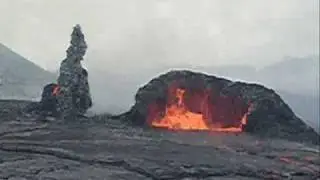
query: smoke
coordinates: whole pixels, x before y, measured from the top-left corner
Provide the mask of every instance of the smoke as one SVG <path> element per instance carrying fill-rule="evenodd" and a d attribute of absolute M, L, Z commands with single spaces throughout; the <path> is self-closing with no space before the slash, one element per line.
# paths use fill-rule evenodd
<path fill-rule="evenodd" d="M 68 0 L 43 1 L 39 0 L 2 0 L 0 8 L 0 40 L 15 51 L 39 65 L 51 71 L 56 71 L 65 55 L 65 51 L 69 43 L 72 27 L 78 23 L 82 26 L 88 46 L 88 51 L 83 64 L 88 68 L 90 82 L 96 110 L 103 111 L 111 110 L 115 112 L 127 110 L 134 101 L 134 95 L 138 88 L 159 74 L 167 71 L 171 68 L 185 68 L 199 70 L 236 79 L 265 83 L 272 88 L 276 88 L 275 83 L 295 92 L 306 93 L 304 87 L 310 87 L 311 91 L 318 88 L 318 84 L 306 83 L 302 84 L 284 83 L 277 78 L 271 78 L 264 80 L 255 76 L 256 68 L 261 68 L 282 61 L 284 56 L 299 57 L 319 55 L 319 1 L 289 0 L 244 0 L 240 1 L 236 0 L 137 0 L 102 1 Z M 295 76 L 294 80 L 304 82 L 318 72 L 307 72 L 308 76 Z M 223 69 L 213 67 L 228 65 L 234 66 Z M 274 73 L 270 71 L 263 76 L 267 77 Z M 290 77 L 285 81 L 290 82 Z"/>
<path fill-rule="evenodd" d="M 67 2 L 63 0 L 58 0 L 47 2 L 36 0 L 32 1 L 10 0 L 2 0 L 0 10 L 0 38 L 2 42 L 43 67 L 50 70 L 57 69 L 60 61 L 64 57 L 72 26 L 77 23 L 81 24 L 89 45 L 87 63 L 92 67 L 99 68 L 105 71 L 130 71 L 134 68 L 138 70 L 141 65 L 149 67 L 161 64 L 172 65 L 182 64 L 203 65 L 248 64 L 261 67 L 278 61 L 285 56 L 304 56 L 318 54 L 319 44 L 319 1 L 287 0 L 278 1 L 248 0 L 239 1 L 235 0 L 175 0 L 171 1 L 161 0 L 146 0 L 94 1 L 71 0 Z"/>

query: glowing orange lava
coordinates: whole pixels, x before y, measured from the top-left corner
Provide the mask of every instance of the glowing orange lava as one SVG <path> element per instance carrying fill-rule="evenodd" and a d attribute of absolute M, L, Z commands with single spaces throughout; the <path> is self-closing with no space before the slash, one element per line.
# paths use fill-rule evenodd
<path fill-rule="evenodd" d="M 170 93 L 170 91 L 168 95 L 169 102 L 166 106 L 164 114 L 161 118 L 155 119 L 153 118 L 150 123 L 153 127 L 170 129 L 173 130 L 204 130 L 224 132 L 241 132 L 243 129 L 243 125 L 247 124 L 247 115 L 246 113 L 236 121 L 238 123 L 234 123 L 226 128 L 223 121 L 213 121 L 212 106 L 209 101 L 210 101 L 208 93 L 203 95 L 194 96 L 194 98 L 190 97 L 189 100 L 189 107 L 194 106 L 194 108 L 201 112 L 192 112 L 186 103 L 186 89 L 176 88 Z"/>
<path fill-rule="evenodd" d="M 60 88 L 58 85 L 56 85 L 53 90 L 52 93 L 53 96 L 55 96 L 59 94 Z"/>

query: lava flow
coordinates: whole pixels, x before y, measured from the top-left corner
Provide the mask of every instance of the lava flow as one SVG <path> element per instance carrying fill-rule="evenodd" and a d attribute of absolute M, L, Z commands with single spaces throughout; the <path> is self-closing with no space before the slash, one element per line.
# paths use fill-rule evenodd
<path fill-rule="evenodd" d="M 241 132 L 243 129 L 243 125 L 247 124 L 247 113 L 243 109 L 241 105 L 234 99 L 229 100 L 225 98 L 220 99 L 221 107 L 219 107 L 219 100 L 217 100 L 217 105 L 213 105 L 210 101 L 210 97 L 208 92 L 198 93 L 189 93 L 184 89 L 178 88 L 169 89 L 168 97 L 168 101 L 163 113 L 161 113 L 165 115 L 154 115 L 159 113 L 159 107 L 155 108 L 149 112 L 149 123 L 152 127 L 163 128 L 174 130 L 203 130 L 225 132 Z"/>

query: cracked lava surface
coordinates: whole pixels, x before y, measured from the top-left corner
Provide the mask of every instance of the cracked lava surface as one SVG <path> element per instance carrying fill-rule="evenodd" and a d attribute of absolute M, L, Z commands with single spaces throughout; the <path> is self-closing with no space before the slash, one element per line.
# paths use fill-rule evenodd
<path fill-rule="evenodd" d="M 80 119 L 74 122 L 46 121 L 41 121 L 28 117 L 10 115 L 9 109 L 1 108 L 0 113 L 0 179 L 54 179 L 58 180 L 83 179 L 118 179 L 139 180 L 143 179 L 172 180 L 180 179 L 185 180 L 241 179 L 245 180 L 264 179 L 315 179 L 319 179 L 320 168 L 319 147 L 276 139 L 259 139 L 243 133 L 236 135 L 234 133 L 166 131 L 139 128 L 126 125 L 117 120 L 112 120 L 102 116 L 89 119 Z"/>

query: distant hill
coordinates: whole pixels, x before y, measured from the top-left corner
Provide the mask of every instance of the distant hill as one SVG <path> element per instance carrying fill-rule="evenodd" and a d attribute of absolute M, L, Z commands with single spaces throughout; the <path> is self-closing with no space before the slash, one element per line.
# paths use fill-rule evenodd
<path fill-rule="evenodd" d="M 302 118 L 309 125 L 313 128 L 319 133 L 320 133 L 320 116 L 319 112 L 320 106 L 320 97 L 318 96 L 304 95 L 295 94 L 282 91 L 277 91 L 277 92 L 282 98 L 285 102 L 289 104 L 289 105 L 296 114 L 298 116 Z"/>
<path fill-rule="evenodd" d="M 134 67 L 120 69 L 121 67 L 114 69 L 106 70 L 110 73 L 118 74 L 118 71 L 122 71 L 123 76 L 127 75 L 132 76 L 130 79 L 136 78 L 140 83 L 146 83 L 146 80 L 155 77 L 160 73 L 166 72 L 172 69 L 188 69 L 207 73 L 235 80 L 259 83 L 274 89 L 283 90 L 290 93 L 304 95 L 313 95 L 311 96 L 319 95 L 319 84 L 320 78 L 319 71 L 319 56 L 297 57 L 287 57 L 278 62 L 260 69 L 257 69 L 248 65 L 237 65 L 215 66 L 196 66 L 185 64 L 176 65 L 158 64 L 156 63 L 149 65 L 149 67 L 138 64 Z"/>
<path fill-rule="evenodd" d="M 258 79 L 265 84 L 282 90 L 296 94 L 306 95 L 319 96 L 319 79 L 320 81 L 319 74 L 319 56 L 313 56 L 315 57 L 293 58 L 286 58 L 280 62 L 264 68 L 258 71 Z"/>
<path fill-rule="evenodd" d="M 282 61 L 278 62 L 260 69 L 256 69 L 250 66 L 241 65 L 234 65 L 219 67 L 196 67 L 196 69 L 220 76 L 226 77 L 235 80 L 244 80 L 244 81 L 260 83 L 271 88 L 283 90 L 290 93 L 304 95 L 319 96 L 319 80 L 320 82 L 319 73 L 319 56 L 311 56 L 309 57 L 300 57 L 302 58 L 288 57 L 284 58 Z"/>
<path fill-rule="evenodd" d="M 45 70 L 18 54 L 14 52 L 10 49 L 4 45 L 0 43 L 0 98 L 3 99 L 7 98 L 26 99 L 31 99 L 38 98 L 41 93 L 43 85 L 47 84 L 48 82 L 52 82 L 56 79 L 55 75 Z"/>

